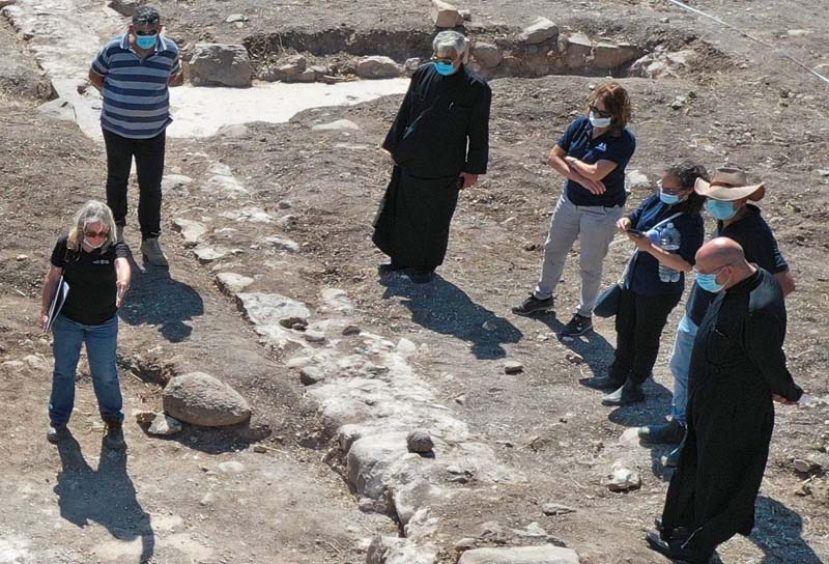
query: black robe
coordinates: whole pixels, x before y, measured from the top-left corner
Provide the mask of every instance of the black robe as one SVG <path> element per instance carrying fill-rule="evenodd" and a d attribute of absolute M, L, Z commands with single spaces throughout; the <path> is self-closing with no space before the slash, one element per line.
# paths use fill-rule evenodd
<path fill-rule="evenodd" d="M 485 174 L 488 160 L 488 127 L 491 97 L 490 87 L 479 77 L 467 71 L 463 66 L 453 75 L 441 76 L 430 63 L 416 71 L 394 122 L 382 146 L 390 152 L 396 165 L 374 222 L 373 243 L 397 263 L 417 269 L 432 270 L 443 262 L 448 242 L 450 223 L 456 207 L 461 182 L 459 178 L 460 173 Z"/>
<path fill-rule="evenodd" d="M 688 433 L 678 466 L 670 483 L 663 515 L 663 528 L 670 532 L 682 527 L 692 534 L 686 547 L 706 554 L 736 534 L 749 535 L 753 527 L 755 502 L 767 461 L 774 422 L 773 393 L 797 402 L 802 394 L 789 373 L 782 347 L 786 331 L 786 312 L 782 290 L 771 274 L 761 268 L 753 275 L 717 296 L 708 310 L 696 337 L 691 358 Z"/>

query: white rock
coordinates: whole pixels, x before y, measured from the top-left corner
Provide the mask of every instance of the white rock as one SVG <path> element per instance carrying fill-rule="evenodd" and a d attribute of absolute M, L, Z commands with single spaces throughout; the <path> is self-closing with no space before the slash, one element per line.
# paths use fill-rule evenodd
<path fill-rule="evenodd" d="M 396 346 L 397 352 L 403 355 L 409 355 L 414 354 L 417 350 L 417 345 L 410 340 L 405 338 L 401 338 L 398 342 Z"/>
<path fill-rule="evenodd" d="M 228 255 L 229 251 L 225 249 L 217 249 L 210 247 L 203 246 L 197 248 L 193 251 L 198 260 L 201 264 L 207 264 L 220 259 Z"/>
<path fill-rule="evenodd" d="M 390 537 L 376 537 L 367 549 L 366 564 L 437 564 L 437 549 L 430 545 L 421 546 L 406 538 Z"/>
<path fill-rule="evenodd" d="M 22 359 L 27 365 L 33 369 L 43 371 L 47 371 L 51 370 L 52 366 L 51 362 L 46 360 L 45 356 L 38 354 L 32 354 L 26 356 Z"/>
<path fill-rule="evenodd" d="M 237 302 L 253 324 L 260 325 L 274 325 L 279 326 L 281 321 L 296 318 L 307 319 L 311 317 L 311 312 L 303 303 L 279 294 L 271 293 L 237 293 Z"/>
<path fill-rule="evenodd" d="M 243 124 L 229 124 L 220 127 L 217 132 L 217 136 L 232 138 L 243 138 L 248 136 L 250 132 L 249 128 Z"/>
<path fill-rule="evenodd" d="M 254 74 L 247 51 L 243 45 L 234 45 L 207 43 L 197 43 L 192 57 L 189 64 L 191 83 L 195 86 L 251 87 Z"/>
<path fill-rule="evenodd" d="M 158 413 L 150 425 L 147 431 L 149 435 L 166 436 L 176 434 L 182 430 L 182 425 L 180 421 L 163 413 Z"/>
<path fill-rule="evenodd" d="M 483 42 L 476 42 L 471 51 L 472 58 L 479 62 L 483 67 L 490 68 L 497 66 L 503 59 L 503 53 L 496 45 Z"/>
<path fill-rule="evenodd" d="M 165 412 L 175 418 L 194 425 L 213 427 L 238 424 L 248 420 L 252 412 L 247 401 L 229 385 L 208 374 L 201 372 L 193 372 L 172 378 L 162 393 Z"/>
<path fill-rule="evenodd" d="M 235 461 L 226 461 L 219 464 L 218 467 L 219 470 L 224 473 L 239 473 L 244 472 L 246 468 L 241 462 Z"/>
<path fill-rule="evenodd" d="M 207 231 L 207 227 L 202 223 L 181 218 L 174 218 L 172 224 L 174 229 L 181 233 L 184 239 L 184 244 L 185 248 L 193 247 L 197 245 L 200 239 Z"/>
<path fill-rule="evenodd" d="M 228 16 L 225 21 L 227 23 L 244 22 L 248 21 L 248 17 L 242 14 L 235 13 Z"/>
<path fill-rule="evenodd" d="M 463 25 L 464 19 L 457 8 L 451 4 L 442 0 L 432 0 L 432 5 L 430 9 L 430 15 L 436 28 L 453 28 Z"/>
<path fill-rule="evenodd" d="M 227 295 L 233 295 L 243 291 L 247 287 L 253 283 L 255 279 L 230 272 L 222 272 L 217 274 L 216 281 L 219 288 Z"/>
<path fill-rule="evenodd" d="M 327 308 L 334 311 L 345 313 L 349 313 L 354 310 L 354 306 L 346 291 L 338 288 L 323 288 L 321 291 L 321 297 Z"/>
<path fill-rule="evenodd" d="M 363 58 L 357 63 L 356 72 L 359 77 L 369 79 L 395 78 L 400 75 L 400 68 L 394 60 L 385 56 L 372 56 Z"/>
<path fill-rule="evenodd" d="M 483 548 L 470 550 L 463 553 L 457 564 L 579 564 L 580 560 L 576 552 L 570 549 L 558 547 L 551 545 L 544 545 L 540 546 L 526 547 Z"/>
<path fill-rule="evenodd" d="M 650 190 L 652 189 L 651 182 L 647 176 L 647 175 L 638 170 L 632 170 L 627 172 L 626 177 L 626 187 L 629 191 Z"/>
<path fill-rule="evenodd" d="M 292 240 L 287 238 L 275 236 L 270 236 L 261 241 L 260 245 L 263 247 L 268 247 L 273 248 L 279 251 L 285 251 L 291 253 L 299 252 L 300 248 L 299 244 Z"/>
<path fill-rule="evenodd" d="M 635 60 L 643 54 L 643 50 L 626 43 L 622 43 L 618 44 L 606 42 L 601 42 L 596 45 L 593 53 L 594 57 L 592 64 L 595 67 L 601 69 L 614 69 Z"/>
<path fill-rule="evenodd" d="M 162 180 L 162 193 L 182 192 L 186 192 L 186 187 L 192 182 L 192 178 L 184 175 L 176 174 L 172 174 L 168 175 L 165 175 Z"/>
<path fill-rule="evenodd" d="M 314 125 L 312 128 L 313 131 L 353 131 L 361 129 L 357 124 L 347 119 L 342 119 L 331 122 Z"/>
<path fill-rule="evenodd" d="M 393 464 L 408 453 L 406 442 L 407 433 L 403 432 L 378 434 L 356 440 L 351 446 L 346 457 L 346 479 L 358 494 L 377 500 L 383 497 Z"/>
<path fill-rule="evenodd" d="M 548 40 L 555 40 L 558 35 L 558 28 L 555 23 L 546 18 L 538 17 L 531 25 L 524 29 L 522 33 L 519 35 L 519 39 L 524 42 L 530 44 L 536 44 L 544 42 Z"/>
<path fill-rule="evenodd" d="M 325 379 L 325 375 L 322 370 L 317 367 L 310 366 L 306 366 L 300 369 L 300 382 L 307 387 L 318 383 Z"/>
<path fill-rule="evenodd" d="M 232 176 L 222 174 L 218 174 L 209 178 L 205 184 L 201 186 L 201 191 L 209 195 L 215 196 L 221 199 L 236 199 L 236 198 L 249 195 L 249 191 Z"/>
<path fill-rule="evenodd" d="M 629 468 L 624 461 L 618 460 L 612 464 L 610 478 L 606 485 L 610 491 L 619 492 L 627 491 L 641 488 L 641 478 L 638 472 Z"/>

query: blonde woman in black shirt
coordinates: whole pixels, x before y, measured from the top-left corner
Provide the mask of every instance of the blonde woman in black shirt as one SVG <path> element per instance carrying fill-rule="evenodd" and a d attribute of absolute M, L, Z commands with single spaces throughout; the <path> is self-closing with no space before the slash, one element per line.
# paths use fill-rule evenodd
<path fill-rule="evenodd" d="M 121 241 L 116 240 L 115 224 L 111 210 L 102 202 L 88 200 L 76 214 L 69 233 L 59 238 L 52 253 L 50 267 L 45 280 L 41 312 L 41 324 L 44 331 L 49 323 L 49 312 L 53 297 L 63 282 L 68 286 L 68 293 L 60 311 L 51 324 L 55 365 L 49 409 L 50 423 L 47 435 L 49 442 L 56 444 L 68 435 L 67 427 L 74 405 L 76 371 L 82 347 L 85 343 L 100 414 L 107 427 L 105 442 L 109 448 L 124 449 L 125 445 L 122 428 L 123 406 L 116 359 L 118 324 L 117 311 L 130 284 L 129 248 Z"/>

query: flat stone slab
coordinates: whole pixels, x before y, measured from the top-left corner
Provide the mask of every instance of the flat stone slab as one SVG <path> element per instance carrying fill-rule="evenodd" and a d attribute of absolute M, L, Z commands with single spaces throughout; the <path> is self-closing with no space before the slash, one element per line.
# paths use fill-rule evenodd
<path fill-rule="evenodd" d="M 570 549 L 557 547 L 550 545 L 528 547 L 490 548 L 473 549 L 463 553 L 458 564 L 579 564 L 580 560 L 576 552 Z"/>

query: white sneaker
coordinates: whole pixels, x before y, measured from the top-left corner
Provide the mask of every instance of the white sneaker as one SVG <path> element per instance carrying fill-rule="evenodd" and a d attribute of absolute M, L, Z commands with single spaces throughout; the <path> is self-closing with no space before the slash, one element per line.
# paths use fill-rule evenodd
<path fill-rule="evenodd" d="M 141 252 L 143 253 L 145 261 L 146 261 L 155 266 L 164 267 L 168 267 L 169 265 L 168 260 L 160 245 L 157 236 L 143 241 L 141 245 Z"/>

